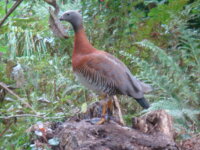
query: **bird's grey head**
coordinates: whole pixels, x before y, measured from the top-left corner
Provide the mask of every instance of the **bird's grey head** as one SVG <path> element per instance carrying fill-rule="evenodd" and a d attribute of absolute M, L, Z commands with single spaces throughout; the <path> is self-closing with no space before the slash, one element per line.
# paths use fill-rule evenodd
<path fill-rule="evenodd" d="M 77 11 L 73 10 L 68 10 L 70 11 L 66 11 L 60 18 L 59 17 L 60 21 L 66 21 L 71 23 L 75 31 L 75 32 L 79 30 L 81 27 L 82 29 L 82 18 L 81 14 Z"/>

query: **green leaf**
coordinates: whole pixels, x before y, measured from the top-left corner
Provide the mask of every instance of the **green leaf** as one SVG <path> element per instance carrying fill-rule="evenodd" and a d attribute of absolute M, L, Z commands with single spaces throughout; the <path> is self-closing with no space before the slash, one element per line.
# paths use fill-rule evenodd
<path fill-rule="evenodd" d="M 7 52 L 7 47 L 2 47 L 4 46 L 0 47 L 0 52 L 5 53 Z"/>
<path fill-rule="evenodd" d="M 83 103 L 81 107 L 81 111 L 82 113 L 86 113 L 87 109 L 87 103 Z"/>

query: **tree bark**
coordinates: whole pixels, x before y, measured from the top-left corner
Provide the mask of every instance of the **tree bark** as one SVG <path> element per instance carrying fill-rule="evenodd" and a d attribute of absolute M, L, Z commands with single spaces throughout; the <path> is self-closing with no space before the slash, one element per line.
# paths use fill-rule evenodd
<path fill-rule="evenodd" d="M 102 105 L 103 102 L 97 102 L 92 105 L 92 107 L 88 107 L 88 112 L 74 116 L 70 118 L 66 121 L 62 123 L 61 122 L 53 123 L 49 122 L 43 123 L 42 128 L 37 125 L 35 125 L 28 130 L 34 133 L 37 131 L 43 133 L 38 138 L 32 139 L 32 143 L 34 143 L 37 148 L 41 148 L 48 147 L 54 150 L 178 150 L 178 147 L 174 141 L 173 136 L 173 124 L 172 117 L 167 114 L 164 110 L 153 111 L 142 116 L 137 118 L 133 118 L 133 128 L 121 125 L 117 121 L 118 116 L 112 116 L 116 119 L 112 119 L 102 125 L 98 125 L 90 123 L 90 119 L 95 117 L 99 117 L 99 109 Z M 57 145 L 53 145 L 47 141 L 51 140 L 56 139 L 59 141 Z"/>
<path fill-rule="evenodd" d="M 58 12 L 59 14 L 60 9 L 57 3 L 56 4 L 56 0 L 43 0 L 52 6 L 54 7 L 54 12 L 50 7 L 49 10 L 50 15 L 49 18 L 49 26 L 55 36 L 62 38 L 68 38 L 68 36 L 66 32 L 66 30 L 62 24 L 61 23 L 58 17 Z"/>

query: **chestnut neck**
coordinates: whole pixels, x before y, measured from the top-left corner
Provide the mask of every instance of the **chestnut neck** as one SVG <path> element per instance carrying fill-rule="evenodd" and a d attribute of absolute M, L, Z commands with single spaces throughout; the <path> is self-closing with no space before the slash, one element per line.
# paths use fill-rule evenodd
<path fill-rule="evenodd" d="M 90 43 L 88 39 L 84 30 L 83 26 L 82 25 L 77 29 L 79 30 L 75 30 L 74 45 L 73 55 L 82 54 L 87 54 L 92 52 L 96 50 L 95 49 Z"/>

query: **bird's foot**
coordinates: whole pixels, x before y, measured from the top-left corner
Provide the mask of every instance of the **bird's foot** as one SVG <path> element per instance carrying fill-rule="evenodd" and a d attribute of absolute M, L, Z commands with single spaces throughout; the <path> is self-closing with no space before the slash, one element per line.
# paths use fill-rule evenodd
<path fill-rule="evenodd" d="M 93 124 L 99 125 L 103 124 L 108 121 L 109 121 L 109 116 L 107 115 L 104 116 L 100 118 L 96 118 L 98 117 L 90 119 L 87 121 Z"/>
<path fill-rule="evenodd" d="M 106 121 L 106 120 L 103 116 L 96 124 L 96 125 L 100 125 L 105 123 Z"/>

